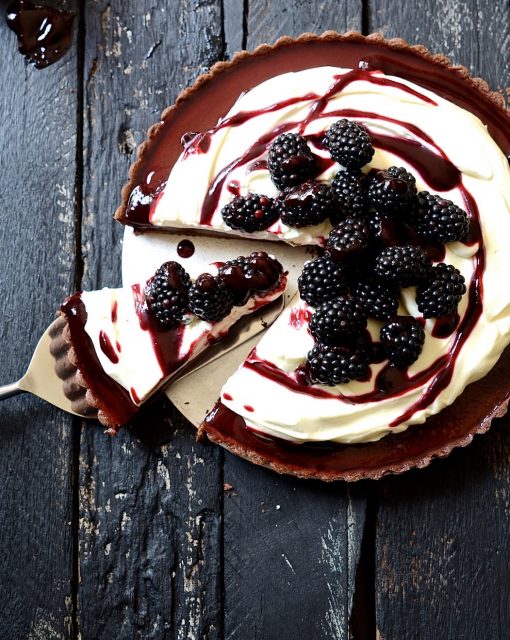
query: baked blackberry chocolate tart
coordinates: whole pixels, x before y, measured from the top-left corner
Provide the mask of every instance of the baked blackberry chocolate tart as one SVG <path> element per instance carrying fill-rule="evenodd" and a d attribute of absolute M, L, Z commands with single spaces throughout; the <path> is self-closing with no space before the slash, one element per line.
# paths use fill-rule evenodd
<path fill-rule="evenodd" d="M 234 56 L 233 61 L 216 65 L 168 109 L 141 149 L 115 218 L 139 231 L 189 229 L 322 247 L 324 255 L 305 264 L 299 280 L 300 295 L 273 325 L 222 390 L 221 398 L 200 426 L 200 433 L 241 455 L 282 472 L 324 479 L 372 477 L 424 465 L 489 428 L 493 416 L 505 414 L 510 395 L 510 361 L 506 348 L 510 341 L 510 294 L 501 275 L 510 271 L 506 239 L 510 231 L 510 121 L 501 96 L 443 57 L 396 39 L 327 32 L 320 37 L 308 34 Z"/>
<path fill-rule="evenodd" d="M 60 310 L 61 321 L 52 342 L 52 351 L 57 361 L 57 372 L 64 381 L 64 390 L 70 399 L 79 403 L 73 408 L 83 414 L 95 416 L 113 433 L 121 426 L 131 421 L 143 403 L 175 378 L 181 370 L 206 349 L 226 335 L 236 321 L 278 298 L 285 290 L 286 276 L 279 262 L 263 251 L 226 262 L 216 262 L 207 273 L 201 274 L 193 281 L 182 265 L 174 261 L 164 262 L 148 281 L 121 288 L 77 293 L 66 300 Z"/>

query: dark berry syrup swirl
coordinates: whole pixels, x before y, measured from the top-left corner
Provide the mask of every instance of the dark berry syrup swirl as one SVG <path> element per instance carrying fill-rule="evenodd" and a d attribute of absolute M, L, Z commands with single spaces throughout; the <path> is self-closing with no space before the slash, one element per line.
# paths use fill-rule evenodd
<path fill-rule="evenodd" d="M 58 61 L 71 47 L 73 31 L 74 13 L 56 9 L 48 6 L 33 3 L 27 0 L 16 0 L 8 6 L 6 17 L 7 24 L 17 35 L 19 46 L 19 52 L 25 56 L 38 69 L 44 68 Z"/>
<path fill-rule="evenodd" d="M 335 397 L 352 404 L 375 402 L 401 395 L 428 384 L 427 388 L 418 401 L 389 425 L 394 427 L 411 418 L 413 414 L 427 407 L 450 383 L 457 357 L 476 324 L 482 312 L 482 278 L 485 265 L 485 258 L 477 204 L 462 183 L 461 173 L 435 141 L 414 125 L 368 112 L 340 110 L 336 112 L 328 112 L 327 116 L 349 117 L 390 121 L 410 131 L 425 144 L 404 138 L 397 138 L 370 131 L 374 146 L 392 153 L 416 169 L 434 191 L 447 191 L 457 188 L 461 193 L 471 221 L 470 242 L 479 242 L 479 247 L 474 259 L 475 267 L 468 294 L 468 304 L 462 320 L 451 327 L 446 323 L 436 326 L 436 337 L 446 337 L 457 331 L 450 352 L 436 359 L 429 367 L 413 376 L 386 365 L 378 374 L 372 391 L 356 396 L 336 395 L 324 389 L 304 384 L 305 376 L 290 376 L 270 363 L 258 359 L 255 352 L 246 362 L 244 366 L 254 369 L 260 374 L 295 391 L 321 397 Z M 201 224 L 210 224 L 224 183 L 233 169 L 253 162 L 258 153 L 265 152 L 273 140 L 284 131 L 297 128 L 302 134 L 309 123 L 321 117 L 330 98 L 338 93 L 350 83 L 357 80 L 396 87 L 426 102 L 435 104 L 432 100 L 407 86 L 391 79 L 374 75 L 364 70 L 353 70 L 337 78 L 326 94 L 313 102 L 306 118 L 300 123 L 288 122 L 267 133 L 253 144 L 245 153 L 222 170 L 213 181 L 203 204 Z M 434 245 L 422 246 L 410 229 L 406 241 L 410 244 L 420 244 L 433 259 L 443 259 L 445 250 Z M 334 161 L 321 162 L 320 171 L 324 171 Z M 321 134 L 315 134 L 313 142 L 319 147 Z M 239 120 L 244 123 L 249 117 L 245 112 Z M 384 244 L 396 243 L 394 239 L 389 237 Z M 257 112 L 252 112 L 251 117 L 256 117 Z"/>
<path fill-rule="evenodd" d="M 263 135 L 248 148 L 243 155 L 234 160 L 221 170 L 212 181 L 203 202 L 200 219 L 200 225 L 211 225 L 213 217 L 218 208 L 220 197 L 225 183 L 232 172 L 240 167 L 246 166 L 248 172 L 261 168 L 264 161 L 260 156 L 265 155 L 275 138 L 288 131 L 296 129 L 302 134 L 310 123 L 324 116 L 324 111 L 330 99 L 351 83 L 360 80 L 364 80 L 373 84 L 389 86 L 399 88 L 428 103 L 435 104 L 430 98 L 401 83 L 360 70 L 353 70 L 335 78 L 335 81 L 322 97 L 311 94 L 282 101 L 261 109 L 248 112 L 241 112 L 219 122 L 217 126 L 205 133 L 212 136 L 218 131 L 226 127 L 234 127 L 267 113 L 279 110 L 291 104 L 302 102 L 311 102 L 308 114 L 301 122 L 289 121 L 279 125 Z M 396 152 L 405 152 L 409 158 L 420 159 L 425 168 L 424 175 L 448 175 L 443 184 L 451 182 L 452 174 L 456 172 L 458 182 L 459 172 L 441 156 L 437 156 L 422 145 L 405 140 L 396 140 L 387 136 L 374 137 L 374 145 Z M 317 176 L 324 171 L 330 163 L 317 162 Z M 186 149 L 186 154 L 193 153 L 194 141 Z M 333 114 L 328 113 L 326 116 L 344 114 L 340 111 Z M 406 123 L 398 123 L 403 126 L 412 127 Z M 364 117 L 364 113 L 359 111 L 359 117 Z M 430 155 L 425 157 L 426 151 Z M 388 148 L 393 144 L 394 148 Z"/>
<path fill-rule="evenodd" d="M 293 376 L 279 369 L 272 363 L 259 359 L 255 348 L 243 365 L 263 376 L 296 392 L 324 398 L 336 398 L 350 404 L 361 404 L 386 400 L 392 397 L 399 396 L 418 388 L 428 385 L 420 399 L 394 420 L 389 426 L 394 427 L 410 419 L 414 414 L 430 405 L 451 381 L 456 361 L 462 348 L 479 320 L 483 309 L 483 284 L 482 279 L 485 267 L 485 254 L 478 210 L 475 200 L 460 181 L 457 186 L 463 197 L 466 209 L 470 218 L 470 242 L 478 243 L 478 250 L 473 258 L 474 271 L 468 287 L 466 308 L 462 317 L 455 316 L 436 321 L 432 333 L 435 338 L 445 338 L 453 336 L 452 345 L 448 353 L 441 355 L 425 369 L 414 375 L 399 371 L 388 364 L 384 366 L 375 379 L 373 390 L 359 395 L 349 395 L 334 393 L 324 388 L 308 384 L 307 377 L 298 373 Z M 445 257 L 437 255 L 437 248 L 432 245 L 430 247 L 421 245 L 433 259 Z M 408 244 L 421 244 L 410 229 L 405 239 Z M 382 241 L 385 246 L 396 242 L 391 232 L 388 237 L 383 237 Z M 292 312 L 290 322 L 292 327 L 296 322 L 296 313 Z M 404 154 L 403 159 L 410 162 Z"/>
<path fill-rule="evenodd" d="M 307 116 L 300 122 L 287 122 L 279 125 L 259 138 L 239 157 L 231 162 L 219 172 L 211 182 L 202 205 L 200 225 L 210 226 L 214 215 L 218 208 L 220 197 L 226 182 L 228 191 L 231 191 L 229 178 L 233 170 L 246 166 L 247 173 L 264 167 L 264 160 L 260 157 L 265 155 L 269 147 L 276 137 L 290 130 L 296 129 L 302 133 L 311 122 L 321 118 L 329 100 L 353 82 L 361 80 L 374 84 L 398 88 L 426 103 L 436 105 L 433 100 L 402 83 L 361 70 L 353 70 L 335 78 L 335 81 L 324 95 L 307 94 L 278 102 L 258 110 L 237 113 L 221 120 L 215 127 L 201 134 L 193 132 L 183 135 L 181 141 L 184 147 L 183 162 L 189 156 L 195 153 L 207 153 L 212 137 L 219 131 L 228 127 L 233 128 L 267 113 L 278 111 L 290 105 L 306 102 L 311 102 Z M 425 179 L 430 178 L 430 187 L 439 190 L 449 190 L 451 183 L 459 180 L 460 175 L 457 169 L 443 156 L 435 154 L 426 147 L 411 140 L 393 138 L 389 136 L 372 134 L 375 146 L 401 155 L 405 154 L 417 169 L 422 169 Z M 139 185 L 132 192 L 125 214 L 126 221 L 140 228 L 150 225 L 157 202 L 156 196 L 161 193 L 163 185 L 153 194 L 146 185 Z M 421 136 L 424 142 L 431 142 L 429 137 L 411 124 L 393 120 L 393 122 Z M 322 159 L 317 164 L 317 174 L 322 173 L 331 163 Z M 345 110 L 329 113 L 326 116 L 354 117 Z M 369 118 L 375 114 L 359 111 L 356 115 L 360 118 Z"/>

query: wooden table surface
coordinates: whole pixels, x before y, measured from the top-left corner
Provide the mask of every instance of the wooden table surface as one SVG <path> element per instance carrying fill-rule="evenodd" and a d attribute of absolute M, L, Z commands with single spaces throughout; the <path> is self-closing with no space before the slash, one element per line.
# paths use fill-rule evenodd
<path fill-rule="evenodd" d="M 166 405 L 163 430 L 156 428 L 156 416 L 111 440 L 98 426 L 72 418 L 31 396 L 3 401 L 0 410 L 0 639 L 182 639 L 277 640 L 510 638 L 509 556 L 510 476 L 508 419 L 501 420 L 484 436 L 427 469 L 376 482 L 323 484 L 282 477 L 236 458 L 213 445 L 196 444 L 193 429 Z M 234 51 L 305 31 L 354 29 L 402 37 L 446 54 L 501 91 L 510 84 L 510 5 L 506 0 L 176 0 L 68 0 L 78 14 L 73 48 L 61 61 L 41 72 L 27 65 L 16 49 L 15 37 L 0 19 L 0 339 L 2 358 L 0 385 L 18 379 L 57 304 L 74 289 L 119 285 L 122 228 L 111 220 L 122 186 L 146 130 L 178 93 L 217 60 L 228 59 Z"/>

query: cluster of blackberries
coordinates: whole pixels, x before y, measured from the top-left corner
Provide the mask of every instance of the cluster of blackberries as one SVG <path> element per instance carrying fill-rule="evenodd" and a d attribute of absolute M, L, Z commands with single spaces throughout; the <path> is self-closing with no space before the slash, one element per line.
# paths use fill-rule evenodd
<path fill-rule="evenodd" d="M 172 261 L 164 263 L 147 282 L 144 290 L 145 300 L 149 311 L 160 329 L 171 329 L 186 321 L 186 315 L 191 313 L 208 322 L 218 322 L 227 316 L 234 306 L 243 306 L 250 296 L 256 293 L 263 294 L 275 288 L 279 283 L 283 270 L 281 264 L 274 258 L 263 252 L 255 252 L 248 256 L 240 256 L 234 260 L 225 263 L 220 267 L 216 276 L 206 273 L 199 275 L 193 284 L 189 275 L 179 263 Z"/>
<path fill-rule="evenodd" d="M 310 380 L 315 383 L 334 385 L 351 381 L 368 379 L 370 362 L 380 361 L 380 353 L 374 347 L 367 331 L 367 320 L 371 317 L 384 323 L 380 331 L 380 340 L 382 352 L 392 366 L 403 369 L 415 362 L 421 353 L 425 337 L 422 322 L 410 316 L 398 316 L 400 289 L 393 281 L 378 277 L 373 269 L 362 269 L 360 265 L 352 262 L 337 262 L 326 249 L 326 254 L 314 261 L 307 262 L 298 281 L 301 297 L 315 308 L 308 327 L 316 345 L 308 354 L 308 369 Z M 416 275 L 420 278 L 422 265 L 417 259 Z M 433 285 L 437 287 L 437 277 Z"/>
<path fill-rule="evenodd" d="M 342 216 L 342 208 L 350 197 L 349 210 L 355 211 L 358 205 L 356 185 L 350 185 L 342 199 L 337 199 L 337 189 L 342 190 L 342 185 L 331 185 L 314 179 L 320 172 L 319 165 L 306 140 L 302 135 L 295 133 L 285 133 L 278 136 L 270 146 L 267 163 L 271 179 L 280 192 L 276 199 L 251 193 L 246 196 L 237 196 L 222 209 L 223 220 L 229 227 L 251 233 L 266 229 L 280 218 L 285 225 L 292 227 L 301 227 L 320 224 L 329 218 L 334 225 Z M 362 125 L 343 119 L 333 124 L 326 133 L 323 142 L 333 160 L 354 171 L 352 180 L 356 182 L 360 168 L 369 162 L 373 155 L 374 151 L 368 132 Z"/>
<path fill-rule="evenodd" d="M 277 198 L 251 193 L 245 196 L 237 196 L 221 210 L 223 220 L 231 228 L 251 233 L 267 229 L 280 218 L 285 225 L 296 228 L 319 224 L 329 219 L 334 227 L 346 218 L 365 219 L 371 211 L 377 214 L 374 224 L 378 223 L 378 218 L 398 218 L 412 229 L 417 239 L 441 243 L 465 239 L 469 226 L 468 215 L 452 202 L 439 196 L 425 192 L 417 193 L 415 178 L 404 168 L 394 167 L 365 174 L 360 170 L 373 158 L 374 150 L 369 133 L 363 125 L 343 118 L 335 123 L 326 131 L 322 142 L 333 160 L 342 166 L 331 184 L 315 180 L 321 169 L 305 138 L 298 133 L 285 133 L 278 136 L 270 146 L 267 163 L 271 179 L 280 192 Z"/>
<path fill-rule="evenodd" d="M 331 385 L 368 378 L 370 363 L 381 359 L 381 351 L 393 367 L 404 369 L 416 361 L 422 350 L 425 338 L 422 319 L 398 315 L 401 288 L 416 286 L 416 304 L 422 318 L 439 318 L 454 315 L 466 288 L 463 276 L 454 266 L 440 262 L 434 266 L 427 252 L 428 247 L 466 239 L 469 228 L 468 215 L 452 202 L 427 192 L 417 193 L 415 177 L 404 168 L 396 167 L 363 174 L 360 167 L 371 159 L 373 152 L 368 134 L 362 126 L 344 120 L 334 124 L 325 135 L 324 143 L 333 158 L 345 167 L 336 176 L 331 186 L 337 203 L 336 215 L 329 218 L 335 225 L 326 242 L 324 256 L 306 263 L 298 281 L 301 298 L 314 308 L 309 328 L 316 344 L 307 356 L 310 381 Z M 374 349 L 366 330 L 369 316 L 384 323 L 380 330 L 380 349 Z"/>
<path fill-rule="evenodd" d="M 357 237 L 349 243 L 339 232 L 338 227 L 331 232 L 324 255 L 306 263 L 298 280 L 300 295 L 314 309 L 309 326 L 310 331 L 316 342 L 314 349 L 307 355 L 311 381 L 331 385 L 366 378 L 373 353 L 371 342 L 363 339 L 369 317 L 384 323 L 379 333 L 382 350 L 391 365 L 403 369 L 415 362 L 421 353 L 425 337 L 423 321 L 412 317 L 398 315 L 400 292 L 403 287 L 416 286 L 416 305 L 423 318 L 440 318 L 454 314 L 466 288 L 463 275 L 453 266 L 441 262 L 434 266 L 424 250 L 414 245 L 390 246 L 380 249 L 370 238 L 359 248 L 360 238 L 365 236 L 367 226 L 360 228 L 353 223 L 345 224 L 347 237 Z M 346 250 L 344 246 L 352 246 L 352 252 Z"/>

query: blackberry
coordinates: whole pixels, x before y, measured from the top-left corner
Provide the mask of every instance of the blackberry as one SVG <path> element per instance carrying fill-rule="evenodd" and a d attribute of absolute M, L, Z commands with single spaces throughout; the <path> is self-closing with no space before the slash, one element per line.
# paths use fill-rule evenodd
<path fill-rule="evenodd" d="M 394 320 L 389 322 L 383 326 L 380 332 L 380 339 L 385 353 L 388 358 L 390 365 L 400 369 L 405 369 L 417 360 L 422 350 L 425 338 L 425 333 L 421 324 L 414 318 L 410 316 L 399 316 Z"/>
<path fill-rule="evenodd" d="M 315 260 L 306 262 L 302 272 L 298 279 L 298 285 L 301 298 L 314 308 L 322 303 L 348 293 L 348 289 L 343 266 L 333 263 L 328 256 L 323 256 Z"/>
<path fill-rule="evenodd" d="M 369 176 L 369 181 L 367 195 L 369 201 L 378 213 L 402 213 L 406 208 L 410 207 L 413 199 L 417 192 L 415 178 L 408 172 L 404 168 L 392 166 L 390 169 L 378 171 Z"/>
<path fill-rule="evenodd" d="M 301 227 L 319 224 L 328 218 L 334 212 L 337 204 L 330 186 L 320 182 L 310 180 L 283 194 L 279 202 L 281 221 L 285 224 L 292 227 Z"/>
<path fill-rule="evenodd" d="M 407 244 L 413 241 L 412 235 L 410 235 L 409 230 L 401 221 L 391 216 L 384 214 L 380 214 L 376 212 L 371 212 L 368 216 L 366 220 L 370 233 L 371 239 L 377 246 L 382 247 Z"/>
<path fill-rule="evenodd" d="M 368 361 L 366 357 L 362 352 L 356 351 L 351 351 L 343 347 L 330 346 L 318 344 L 308 353 L 307 359 L 310 382 L 331 386 L 348 383 L 352 380 L 360 380 L 367 379 L 370 373 Z"/>
<path fill-rule="evenodd" d="M 409 245 L 402 246 L 391 246 L 384 249 L 380 252 L 375 261 L 374 274 L 384 282 L 388 284 L 403 287 L 403 288 L 423 283 L 427 278 L 430 272 L 432 265 L 431 259 L 426 255 L 422 249 Z"/>
<path fill-rule="evenodd" d="M 432 268 L 430 275 L 426 282 L 417 288 L 416 301 L 419 310 L 425 318 L 440 318 L 455 313 L 458 305 L 462 297 L 466 292 L 465 280 L 460 271 L 453 266 L 444 263 L 440 263 Z"/>
<path fill-rule="evenodd" d="M 208 273 L 204 273 L 199 276 L 189 290 L 189 300 L 190 310 L 197 316 L 203 320 L 210 322 L 216 322 L 226 317 L 230 312 L 233 306 L 233 292 L 228 288 L 223 280 Z"/>
<path fill-rule="evenodd" d="M 331 125 L 325 135 L 323 142 L 324 146 L 328 149 L 332 159 L 340 164 L 347 169 L 359 169 L 368 163 L 372 158 L 374 154 L 374 150 L 369 133 L 364 126 L 355 122 L 345 119 L 341 119 Z"/>
<path fill-rule="evenodd" d="M 415 207 L 413 215 L 417 236 L 421 238 L 438 242 L 443 244 L 448 242 L 465 240 L 469 229 L 469 219 L 467 213 L 451 201 L 423 190 L 418 194 L 415 200 Z"/>
<path fill-rule="evenodd" d="M 398 290 L 393 287 L 376 282 L 372 279 L 367 278 L 358 282 L 353 288 L 353 294 L 365 310 L 368 315 L 378 320 L 387 320 L 397 315 L 399 304 L 399 299 Z"/>
<path fill-rule="evenodd" d="M 348 262 L 360 257 L 361 253 L 367 248 L 369 240 L 369 230 L 365 222 L 352 217 L 348 217 L 337 225 L 330 233 L 326 245 L 326 250 L 334 262 Z"/>
<path fill-rule="evenodd" d="M 352 298 L 344 296 L 339 296 L 336 299 L 322 303 L 313 314 L 309 326 L 312 335 L 318 342 L 326 344 L 339 344 L 347 338 L 354 336 L 362 331 L 367 326 L 367 316 L 364 310 L 358 302 Z"/>
<path fill-rule="evenodd" d="M 245 304 L 249 297 L 255 293 L 265 293 L 275 288 L 279 283 L 284 270 L 278 260 L 264 252 L 254 252 L 247 257 L 240 256 L 234 260 L 224 263 L 219 269 L 218 276 L 232 292 L 235 306 L 241 306 Z"/>
<path fill-rule="evenodd" d="M 236 196 L 233 201 L 223 207 L 221 213 L 224 221 L 230 228 L 243 231 L 250 232 L 260 231 L 266 229 L 278 219 L 279 213 L 272 199 L 264 195 L 251 193 L 246 196 Z"/>
<path fill-rule="evenodd" d="M 368 208 L 366 193 L 366 176 L 360 171 L 344 171 L 337 172 L 331 186 L 339 204 L 339 208 L 330 218 L 333 225 L 336 225 L 342 219 L 347 216 L 358 218 L 365 218 Z"/>
<path fill-rule="evenodd" d="M 280 191 L 290 187 L 296 186 L 313 176 L 315 166 L 315 159 L 304 137 L 295 133 L 286 133 L 277 137 L 271 145 L 268 156 L 268 168 L 273 182 Z"/>
<path fill-rule="evenodd" d="M 164 328 L 176 327 L 189 308 L 188 294 L 191 282 L 189 275 L 180 264 L 174 261 L 170 261 L 163 264 L 148 281 L 144 290 L 145 297 L 149 311 L 153 314 L 160 326 Z"/>

